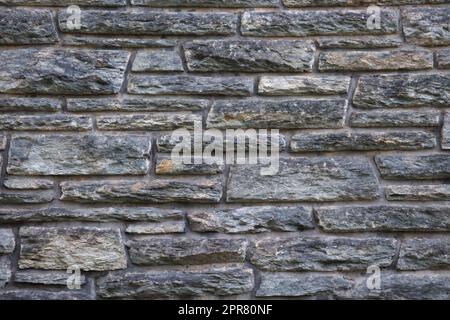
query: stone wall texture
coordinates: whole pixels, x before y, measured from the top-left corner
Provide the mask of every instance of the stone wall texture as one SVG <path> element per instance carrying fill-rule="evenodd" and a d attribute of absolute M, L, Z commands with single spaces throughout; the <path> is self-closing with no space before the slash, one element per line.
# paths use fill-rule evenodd
<path fill-rule="evenodd" d="M 317 299 L 450 299 L 450 0 L 0 0 L 0 299 L 253 299 L 276 298 Z M 261 175 L 259 165 L 178 165 L 170 159 L 172 131 L 179 128 L 193 129 L 195 122 L 203 123 L 203 129 L 278 129 L 281 154 L 279 174 L 272 176 Z M 366 286 L 373 266 L 381 267 L 381 289 Z M 66 286 L 74 268 L 81 269 L 80 289 Z M 76 20 L 67 6 L 76 4 L 81 10 Z"/>

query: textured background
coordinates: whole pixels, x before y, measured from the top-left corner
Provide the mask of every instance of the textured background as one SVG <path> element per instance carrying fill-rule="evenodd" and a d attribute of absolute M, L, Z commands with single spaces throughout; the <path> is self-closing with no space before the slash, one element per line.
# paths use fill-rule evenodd
<path fill-rule="evenodd" d="M 450 105 L 450 0 L 72 0 L 82 7 L 81 29 L 71 29 L 67 24 L 66 0 L 0 0 L 0 299 L 23 298 L 57 299 L 148 298 L 253 298 L 276 297 L 317 298 L 450 298 L 450 184 L 450 120 L 445 114 Z M 280 128 L 281 166 L 279 176 L 260 176 L 257 166 L 179 166 L 170 161 L 170 132 L 179 127 L 193 128 L 193 120 L 202 120 L 205 128 Z M 366 269 L 373 264 L 382 267 L 382 291 L 368 291 Z M 66 289 L 67 267 L 78 265 L 84 272 L 81 290 Z M 367 6 L 382 3 L 380 29 L 367 28 Z"/>

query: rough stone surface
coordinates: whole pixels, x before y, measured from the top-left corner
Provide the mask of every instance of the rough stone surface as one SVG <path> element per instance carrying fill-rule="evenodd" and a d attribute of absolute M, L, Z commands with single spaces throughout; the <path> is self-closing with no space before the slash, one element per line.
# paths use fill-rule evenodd
<path fill-rule="evenodd" d="M 129 224 L 126 228 L 125 232 L 130 234 L 149 235 L 167 234 L 180 233 L 185 233 L 185 222 L 182 220 L 179 221 L 154 222 L 152 223 L 137 223 Z"/>
<path fill-rule="evenodd" d="M 92 295 L 85 293 L 87 292 L 67 291 L 69 290 L 61 291 L 53 291 L 29 289 L 25 290 L 8 290 L 0 291 L 0 299 L 9 301 L 10 300 L 41 300 L 46 301 L 75 300 L 93 300 Z"/>
<path fill-rule="evenodd" d="M 11 178 L 9 179 L 4 181 L 3 184 L 5 188 L 13 190 L 47 190 L 52 189 L 54 185 L 53 181 L 44 179 L 25 179 Z"/>
<path fill-rule="evenodd" d="M 8 282 L 10 282 L 11 277 L 12 273 L 11 268 L 11 264 L 10 260 L 6 257 L 0 257 L 0 289 L 5 287 Z"/>
<path fill-rule="evenodd" d="M 147 157 L 150 151 L 150 140 L 143 136 L 120 136 L 86 135 L 81 137 L 56 135 L 42 135 L 40 136 L 24 136 L 12 138 L 8 167 L 8 173 L 14 175 L 87 175 L 92 174 L 103 175 L 107 174 L 112 175 L 129 174 L 136 175 L 145 174 L 150 166 Z"/>
<path fill-rule="evenodd" d="M 10 253 L 14 251 L 15 245 L 15 238 L 12 230 L 10 229 L 2 229 L 4 228 L 0 229 L 0 254 Z"/>
<path fill-rule="evenodd" d="M 281 0 L 287 7 L 299 7 L 322 6 L 360 6 L 373 4 L 388 5 L 403 5 L 426 4 L 435 4 L 446 3 L 447 0 Z"/>
<path fill-rule="evenodd" d="M 409 155 L 377 156 L 375 160 L 383 178 L 386 179 L 445 179 L 450 177 L 450 155 L 444 154 L 435 154 L 431 155 L 417 155 L 419 156 Z"/>
<path fill-rule="evenodd" d="M 194 271 L 159 271 L 137 272 L 128 272 L 117 274 L 111 274 L 99 280 L 98 285 L 98 293 L 102 298 L 119 299 L 147 299 L 176 298 L 190 298 L 208 295 L 221 296 L 226 296 L 242 294 L 251 291 L 254 285 L 254 278 L 252 269 L 238 266 L 231 266 L 220 268 L 207 268 Z"/>
<path fill-rule="evenodd" d="M 211 164 L 202 163 L 200 164 L 196 164 L 196 159 L 191 157 L 191 162 L 190 164 L 179 161 L 175 161 L 169 156 L 157 157 L 156 168 L 156 174 L 161 175 L 201 175 L 208 174 L 210 175 L 223 173 L 224 169 L 224 165 L 215 163 Z M 198 159 L 203 161 L 205 159 Z"/>
<path fill-rule="evenodd" d="M 366 128 L 381 127 L 436 127 L 439 125 L 440 117 L 440 112 L 436 111 L 393 111 L 386 111 L 358 112 L 353 112 L 350 117 L 350 123 L 352 127 Z"/>
<path fill-rule="evenodd" d="M 343 126 L 344 119 L 347 106 L 347 101 L 342 99 L 330 100 L 269 100 L 251 99 L 239 101 L 218 101 L 214 103 L 207 119 L 207 124 L 208 128 L 228 129 L 237 128 L 270 128 L 274 129 L 315 128 L 339 128 Z"/>
<path fill-rule="evenodd" d="M 183 71 L 183 67 L 181 58 L 176 51 L 158 50 L 152 50 L 150 51 L 142 51 L 138 52 L 135 59 L 133 63 L 132 70 L 134 72 L 140 72 L 165 71 L 170 72 Z"/>
<path fill-rule="evenodd" d="M 55 112 L 61 109 L 61 103 L 58 99 L 38 98 L 23 98 L 19 97 L 11 98 L 6 98 L 0 97 L 0 112 L 21 112 L 19 111 L 28 112 Z"/>
<path fill-rule="evenodd" d="M 168 48 L 176 46 L 176 41 L 172 40 L 164 39 L 142 39 L 140 36 L 139 38 L 117 37 L 112 38 L 91 36 L 75 36 L 66 36 L 61 40 L 65 45 L 76 46 L 80 46 L 99 47 L 111 49 L 134 48 Z"/>
<path fill-rule="evenodd" d="M 353 105 L 358 108 L 364 108 L 368 109 L 381 108 L 412 107 L 448 107 L 450 99 L 450 75 L 446 74 L 400 74 L 398 75 L 374 75 L 362 76 L 359 80 L 353 100 Z"/>
<path fill-rule="evenodd" d="M 391 48 L 400 47 L 402 44 L 402 39 L 396 35 L 391 36 L 377 36 L 343 37 L 330 37 L 318 39 L 318 44 L 320 48 L 327 49 L 355 49 L 378 48 Z"/>
<path fill-rule="evenodd" d="M 438 69 L 439 68 L 446 69 L 450 69 L 450 49 L 446 49 L 438 51 L 437 56 Z"/>
<path fill-rule="evenodd" d="M 162 7 L 221 7 L 229 8 L 266 7 L 277 7 L 278 3 L 278 0 L 131 0 L 132 4 L 139 6 Z"/>
<path fill-rule="evenodd" d="M 0 118 L 0 130 L 23 131 L 86 131 L 92 129 L 93 126 L 91 117 L 87 116 L 58 115 L 42 116 L 16 116 L 8 115 Z"/>
<path fill-rule="evenodd" d="M 67 0 L 0 0 L 0 4 L 13 5 L 20 5 L 41 6 L 60 6 L 67 7 Z M 75 5 L 90 6 L 100 6 L 113 7 L 122 6 L 126 5 L 126 0 L 70 0 L 70 3 Z"/>
<path fill-rule="evenodd" d="M 65 182 L 61 183 L 62 193 L 61 200 L 80 202 L 90 202 L 157 203 L 184 202 L 211 203 L 215 203 L 219 202 L 222 196 L 222 181 L 216 178 L 210 179 L 204 179 L 192 181 L 184 179 L 165 179 L 149 181 L 120 181 L 76 182 Z"/>
<path fill-rule="evenodd" d="M 304 207 L 284 207 L 266 206 L 264 207 L 245 207 L 237 209 L 211 210 L 199 210 L 194 212 L 190 212 L 187 217 L 192 230 L 196 232 L 211 232 L 235 234 L 242 233 L 260 233 L 273 231 L 280 232 L 294 232 L 301 230 L 314 229 L 311 213 L 311 209 Z"/>
<path fill-rule="evenodd" d="M 129 248 L 130 258 L 134 264 L 155 266 L 166 265 L 192 265 L 222 263 L 244 262 L 247 246 L 247 241 L 240 239 L 198 239 L 194 238 L 188 239 L 168 239 L 150 238 L 152 239 L 130 241 L 126 244 Z"/>
<path fill-rule="evenodd" d="M 283 77 L 262 77 L 259 82 L 258 89 L 258 93 L 262 95 L 274 96 L 293 95 L 328 95 L 346 94 L 349 88 L 350 82 L 350 77 L 338 76 L 287 76 Z"/>
<path fill-rule="evenodd" d="M 127 52 L 121 51 L 93 50 L 55 49 L 17 49 L 0 51 L 0 61 L 9 61 L 9 63 L 0 65 L 0 93 L 37 94 L 109 94 L 118 93 L 122 85 L 125 70 L 129 55 Z"/>
<path fill-rule="evenodd" d="M 74 274 L 63 271 L 46 271 L 24 270 L 20 270 L 15 273 L 14 280 L 16 283 L 37 284 L 50 285 L 63 286 L 67 286 L 67 284 L 75 284 L 71 281 L 70 276 Z M 79 284 L 82 286 L 86 284 L 86 278 L 84 275 L 80 275 Z"/>
<path fill-rule="evenodd" d="M 255 241 L 253 251 L 250 258 L 253 264 L 262 270 L 271 271 L 325 271 L 348 270 L 366 270 L 368 266 L 376 264 L 381 267 L 386 267 L 392 265 L 395 254 L 397 241 L 389 238 L 367 238 L 363 239 L 351 238 L 340 238 L 297 237 L 293 238 L 272 238 L 259 240 Z"/>
<path fill-rule="evenodd" d="M 291 140 L 291 152 L 315 151 L 318 152 L 324 151 L 350 151 L 354 150 L 359 151 L 384 150 L 412 150 L 429 149 L 435 147 L 436 141 L 434 134 L 430 132 L 417 130 L 410 132 L 400 132 L 400 131 L 368 133 L 347 131 L 337 131 L 330 133 L 306 133 L 293 136 Z"/>
<path fill-rule="evenodd" d="M 20 231 L 21 243 L 19 265 L 19 269 L 38 269 L 65 270 L 69 267 L 77 266 L 84 271 L 97 271 L 125 269 L 127 265 L 125 250 L 119 229 L 81 228 L 66 228 L 22 227 Z"/>
<path fill-rule="evenodd" d="M 445 201 L 450 200 L 450 185 L 393 185 L 385 187 L 386 197 L 387 199 L 393 201 Z"/>
<path fill-rule="evenodd" d="M 53 192 L 48 191 L 40 193 L 33 192 L 13 191 L 0 191 L 0 204 L 11 204 L 9 205 L 18 204 L 43 204 L 51 202 L 54 198 Z"/>
<path fill-rule="evenodd" d="M 101 116 L 97 117 L 97 126 L 99 130 L 106 130 L 115 131 L 119 130 L 126 131 L 134 130 L 139 131 L 165 131 L 174 130 L 178 128 L 193 129 L 195 122 L 202 122 L 202 116 L 190 113 L 181 113 L 156 113 L 146 114 L 128 115 L 106 116 Z"/>
<path fill-rule="evenodd" d="M 407 42 L 414 44 L 426 46 L 443 45 L 450 45 L 450 36 L 449 23 L 450 7 L 425 8 L 416 8 L 407 8 L 402 12 L 403 30 Z"/>
<path fill-rule="evenodd" d="M 450 230 L 450 209 L 446 206 L 428 206 L 424 205 L 414 206 L 398 206 L 377 205 L 373 206 L 335 207 L 323 207 L 314 209 L 317 217 L 320 228 L 326 232 L 364 232 L 369 231 L 392 232 L 437 232 Z"/>
<path fill-rule="evenodd" d="M 187 66 L 190 71 L 209 72 L 231 71 L 242 72 L 311 72 L 313 67 L 315 49 L 313 41 L 267 41 L 263 40 L 251 41 L 233 40 L 235 41 L 215 41 L 201 42 L 197 41 L 184 46 L 186 54 Z"/>
<path fill-rule="evenodd" d="M 303 158 L 280 159 L 279 174 L 272 176 L 261 176 L 259 166 L 232 166 L 228 184 L 227 201 L 232 202 L 271 202 L 284 201 L 288 202 L 297 201 L 338 201 L 371 200 L 378 198 L 378 188 L 374 174 L 367 160 L 353 157 L 338 157 L 334 158 L 323 157 Z"/>
<path fill-rule="evenodd" d="M 444 122 L 442 127 L 441 140 L 441 145 L 442 149 L 446 150 L 450 150 L 450 115 L 447 113 L 446 113 L 444 118 Z"/>
<path fill-rule="evenodd" d="M 402 242 L 398 264 L 398 269 L 403 270 L 413 270 L 446 269 L 450 266 L 450 240 L 448 236 L 440 239 L 428 239 L 424 238 L 408 239 Z"/>

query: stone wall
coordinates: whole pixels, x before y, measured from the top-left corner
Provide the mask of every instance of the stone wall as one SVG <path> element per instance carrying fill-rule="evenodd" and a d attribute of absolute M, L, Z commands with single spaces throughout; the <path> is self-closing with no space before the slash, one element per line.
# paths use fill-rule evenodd
<path fill-rule="evenodd" d="M 0 299 L 96 299 L 227 298 L 234 299 L 280 297 L 348 299 L 450 299 L 450 117 L 445 114 L 450 107 L 450 0 L 0 0 Z M 280 129 L 280 173 L 274 176 L 262 176 L 257 165 L 177 165 L 168 157 L 174 146 L 169 139 L 174 128 L 193 129 L 194 121 L 203 121 L 204 128 Z M 365 284 L 373 267 L 381 267 L 381 290 L 372 290 Z M 70 290 L 67 286 L 69 273 L 81 268 L 80 290 Z M 73 11 L 67 11 L 68 3 L 81 6 L 80 24 L 73 28 Z M 379 24 L 368 27 L 373 15 L 368 6 L 379 3 Z"/>

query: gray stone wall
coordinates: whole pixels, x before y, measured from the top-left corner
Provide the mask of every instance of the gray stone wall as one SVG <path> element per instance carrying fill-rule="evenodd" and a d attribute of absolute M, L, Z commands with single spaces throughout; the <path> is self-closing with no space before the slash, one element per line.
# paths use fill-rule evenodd
<path fill-rule="evenodd" d="M 279 297 L 342 299 L 450 299 L 450 115 L 450 0 L 0 0 L 0 299 L 146 299 L 215 298 L 248 299 Z M 193 129 L 194 121 L 202 121 L 205 129 L 280 129 L 280 173 L 264 177 L 256 165 L 177 165 L 168 157 L 174 146 L 169 137 L 176 128 Z M 373 266 L 381 268 L 381 288 L 372 288 L 366 284 Z M 81 6 L 79 25 L 73 28 L 69 4 Z M 369 6 L 379 4 L 379 23 L 374 28 L 367 25 L 372 16 Z M 79 289 L 66 286 L 80 269 Z"/>

